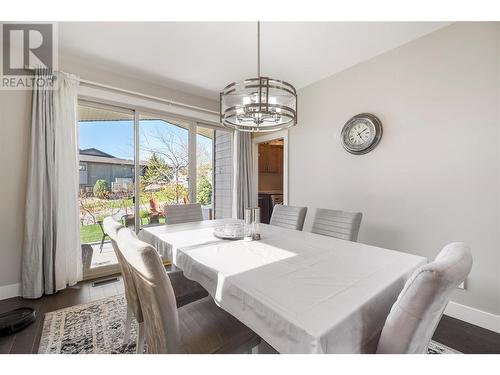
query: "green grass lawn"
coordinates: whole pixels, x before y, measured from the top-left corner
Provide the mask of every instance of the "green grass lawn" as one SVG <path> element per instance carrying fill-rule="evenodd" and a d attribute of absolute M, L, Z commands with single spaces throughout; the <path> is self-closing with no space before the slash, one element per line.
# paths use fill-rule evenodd
<path fill-rule="evenodd" d="M 80 230 L 81 242 L 82 244 L 86 244 L 91 243 L 100 242 L 102 238 L 102 232 L 98 224 L 93 224 L 91 225 L 81 226 Z"/>
<path fill-rule="evenodd" d="M 86 244 L 100 242 L 102 239 L 103 234 L 98 224 L 92 224 L 90 225 L 81 226 L 80 229 L 81 243 Z M 148 224 L 148 219 L 143 217 L 142 222 L 143 226 Z M 159 219 L 160 224 L 164 224 L 165 220 L 163 217 Z"/>

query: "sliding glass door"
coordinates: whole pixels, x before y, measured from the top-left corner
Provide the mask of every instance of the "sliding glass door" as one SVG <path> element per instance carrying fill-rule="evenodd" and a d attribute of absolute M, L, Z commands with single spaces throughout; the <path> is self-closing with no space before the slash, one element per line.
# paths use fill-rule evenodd
<path fill-rule="evenodd" d="M 139 135 L 140 158 L 145 170 L 140 179 L 140 211 L 141 225 L 157 225 L 165 222 L 164 206 L 171 204 L 183 204 L 190 201 L 189 192 L 189 167 L 190 163 L 189 150 L 189 132 L 190 122 L 168 118 L 164 116 L 140 114 Z"/>
<path fill-rule="evenodd" d="M 232 133 L 211 125 L 203 125 L 191 120 L 175 118 L 165 114 L 150 113 L 91 102 L 81 101 L 79 105 L 80 190 L 79 197 L 81 227 L 80 231 L 84 266 L 84 278 L 88 279 L 118 272 L 118 265 L 111 244 L 102 227 L 102 220 L 109 215 L 137 232 L 144 226 L 165 224 L 165 205 L 199 202 L 202 206 L 204 220 L 231 217 L 232 191 Z"/>
<path fill-rule="evenodd" d="M 133 225 L 134 207 L 133 197 L 134 193 L 135 174 L 134 143 L 134 111 L 89 103 L 79 105 L 79 195 L 78 199 L 80 212 L 80 234 L 83 254 L 83 277 L 87 279 L 103 276 L 117 271 L 117 261 L 111 245 L 103 229 L 102 222 L 105 216 L 111 216 L 127 225 Z"/>
<path fill-rule="evenodd" d="M 196 201 L 202 205 L 203 215 L 204 219 L 213 219 L 213 175 L 214 171 L 213 167 L 214 147 L 214 137 L 215 131 L 211 128 L 198 126 L 196 130 Z"/>
<path fill-rule="evenodd" d="M 204 219 L 219 219 L 232 217 L 233 165 L 233 133 L 229 131 L 219 128 L 204 126 L 198 126 L 196 138 L 196 196 L 197 202 L 201 203 L 203 210 Z"/>

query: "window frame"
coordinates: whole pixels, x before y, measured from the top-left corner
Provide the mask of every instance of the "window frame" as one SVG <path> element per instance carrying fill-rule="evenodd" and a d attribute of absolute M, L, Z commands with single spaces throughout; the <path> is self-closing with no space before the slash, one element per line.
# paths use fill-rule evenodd
<path fill-rule="evenodd" d="M 215 130 L 220 130 L 234 134 L 234 130 L 226 128 L 219 124 L 210 122 L 202 119 L 189 116 L 184 116 L 152 108 L 141 106 L 99 98 L 93 98 L 83 95 L 79 95 L 77 105 L 80 106 L 88 106 L 100 109 L 105 109 L 127 113 L 133 115 L 134 127 L 134 196 L 140 196 L 140 188 L 139 184 L 140 176 L 140 140 L 139 136 L 141 115 L 153 115 L 168 122 L 173 121 L 172 125 L 175 125 L 175 120 L 189 123 L 188 132 L 188 184 L 189 198 L 191 202 L 196 202 L 197 182 L 197 163 L 196 159 L 197 147 L 197 127 L 211 128 Z M 140 222 L 140 199 L 135 199 L 134 212 L 135 226 L 135 231 L 138 233 L 141 227 Z M 212 174 L 213 188 L 215 192 L 215 138 L 214 136 L 212 157 L 213 169 Z M 214 204 L 212 217 L 215 217 L 215 202 L 211 202 Z"/>

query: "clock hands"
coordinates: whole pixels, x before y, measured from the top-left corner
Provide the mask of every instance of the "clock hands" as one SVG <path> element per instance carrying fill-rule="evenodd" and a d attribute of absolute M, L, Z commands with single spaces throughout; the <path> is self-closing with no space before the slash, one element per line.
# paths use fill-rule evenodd
<path fill-rule="evenodd" d="M 365 128 L 365 129 L 360 132 L 356 131 L 357 135 L 358 133 L 359 138 L 363 139 L 362 138 L 362 134 L 366 132 L 368 129 Z"/>
<path fill-rule="evenodd" d="M 367 141 L 367 139 L 364 139 L 364 133 L 365 135 L 368 130 L 369 133 L 369 128 L 365 128 L 361 130 L 360 127 L 355 127 L 351 128 L 351 133 L 349 137 L 350 141 L 354 144 L 358 144 L 359 145 Z"/>

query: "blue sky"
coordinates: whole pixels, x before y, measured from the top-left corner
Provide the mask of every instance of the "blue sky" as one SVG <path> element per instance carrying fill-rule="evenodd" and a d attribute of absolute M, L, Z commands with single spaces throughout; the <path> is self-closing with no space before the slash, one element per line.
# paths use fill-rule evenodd
<path fill-rule="evenodd" d="M 81 149 L 91 148 L 95 148 L 119 158 L 128 159 L 133 159 L 134 155 L 133 148 L 133 120 L 122 120 L 118 121 L 79 121 L 79 141 Z M 172 139 L 177 142 L 187 144 L 188 136 L 188 131 L 184 129 L 161 120 L 140 120 L 140 127 L 141 160 L 147 160 L 151 154 L 143 148 L 162 148 L 162 142 L 158 140 L 158 136 L 163 136 L 168 139 Z M 212 152 L 212 141 L 206 137 L 198 135 L 196 141 L 209 153 L 210 159 Z"/>

